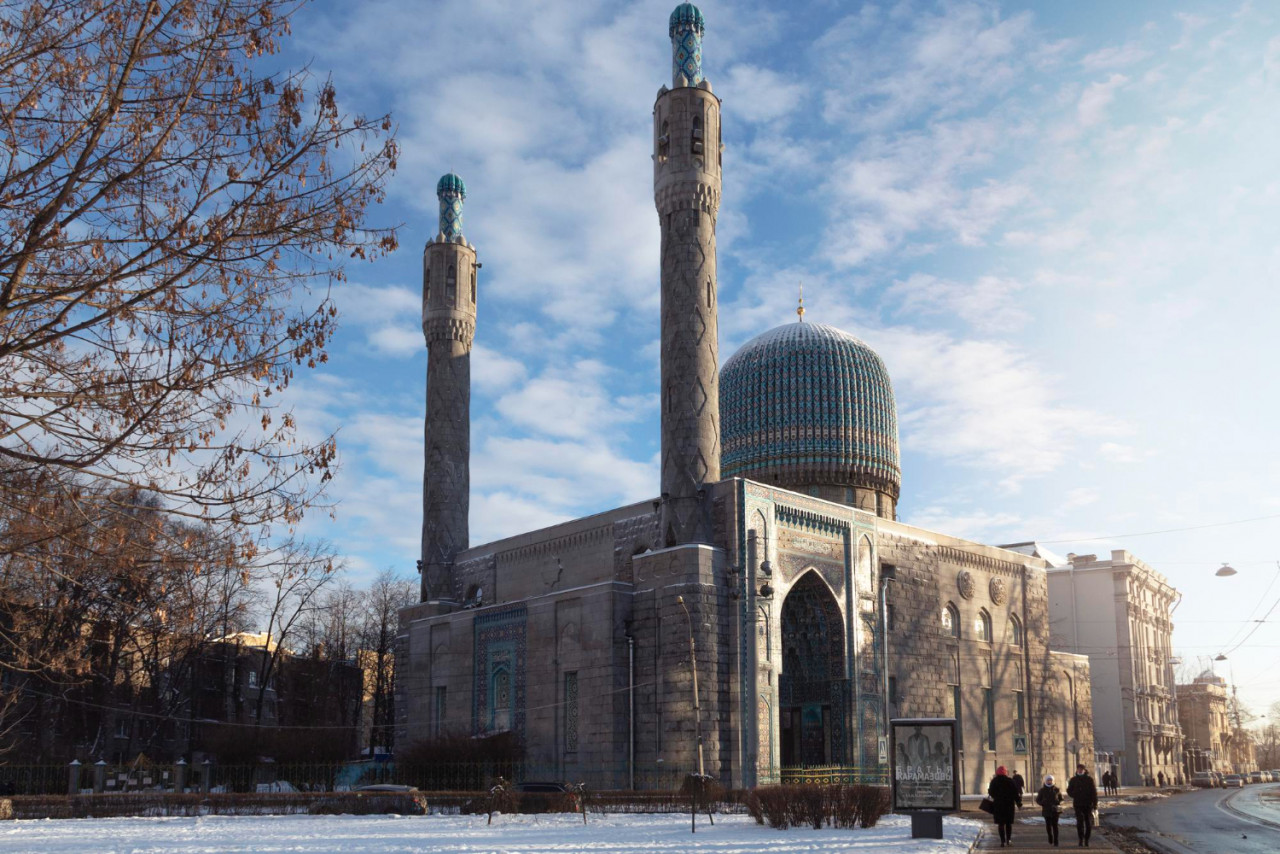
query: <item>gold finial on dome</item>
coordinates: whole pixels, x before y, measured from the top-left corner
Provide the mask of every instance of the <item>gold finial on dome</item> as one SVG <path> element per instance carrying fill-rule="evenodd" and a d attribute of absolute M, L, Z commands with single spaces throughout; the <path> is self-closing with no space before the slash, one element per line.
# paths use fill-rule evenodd
<path fill-rule="evenodd" d="M 803 319 L 805 311 L 803 299 L 803 283 L 799 282 L 799 302 L 796 311 L 797 315 L 799 318 L 799 322 L 803 322 Z"/>

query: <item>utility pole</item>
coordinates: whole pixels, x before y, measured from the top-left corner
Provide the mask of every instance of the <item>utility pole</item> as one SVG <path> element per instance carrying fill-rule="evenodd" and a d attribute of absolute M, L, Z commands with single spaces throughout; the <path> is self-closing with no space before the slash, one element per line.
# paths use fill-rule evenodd
<path fill-rule="evenodd" d="M 676 602 L 684 611 L 687 621 L 693 696 L 693 705 L 695 721 L 697 756 L 697 773 L 700 778 L 705 777 L 703 750 L 703 740 L 701 724 L 699 695 L 698 688 L 695 641 L 691 616 L 682 596 L 678 596 Z"/>

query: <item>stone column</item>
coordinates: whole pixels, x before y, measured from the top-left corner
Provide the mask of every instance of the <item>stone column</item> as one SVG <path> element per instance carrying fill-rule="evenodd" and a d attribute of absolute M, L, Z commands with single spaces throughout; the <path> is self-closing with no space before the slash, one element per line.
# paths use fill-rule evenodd
<path fill-rule="evenodd" d="M 470 355 L 475 328 L 478 267 L 475 249 L 462 235 L 462 207 L 466 188 L 459 177 L 451 173 L 442 177 L 436 190 L 440 204 L 439 230 L 424 250 L 423 297 L 423 329 L 428 351 L 421 569 L 421 601 L 450 601 L 455 599 L 452 571 L 456 555 L 468 547 L 470 415 Z"/>
<path fill-rule="evenodd" d="M 104 792 L 105 788 L 107 763 L 101 759 L 94 764 L 93 783 L 93 790 L 95 794 L 100 794 Z"/>
<path fill-rule="evenodd" d="M 715 232 L 721 188 L 720 103 L 701 71 L 702 14 L 690 4 L 683 4 L 671 15 L 670 30 L 673 47 L 673 87 L 660 89 L 654 108 L 654 191 L 661 232 L 661 434 L 662 546 L 711 541 L 705 486 L 720 480 L 720 439 L 718 373 L 718 306 Z"/>
<path fill-rule="evenodd" d="M 174 766 L 174 791 L 179 794 L 185 791 L 186 781 L 187 764 L 184 759 L 180 758 Z"/>
<path fill-rule="evenodd" d="M 209 794 L 211 787 L 211 778 L 212 764 L 210 760 L 205 759 L 202 764 L 201 792 L 205 794 Z"/>
<path fill-rule="evenodd" d="M 75 795 L 79 793 L 80 787 L 81 763 L 77 760 L 72 760 L 69 765 L 68 790 L 68 795 Z"/>

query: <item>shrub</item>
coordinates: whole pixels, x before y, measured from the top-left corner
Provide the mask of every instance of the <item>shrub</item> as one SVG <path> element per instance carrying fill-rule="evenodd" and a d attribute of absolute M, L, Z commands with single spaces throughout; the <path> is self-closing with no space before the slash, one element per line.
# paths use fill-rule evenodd
<path fill-rule="evenodd" d="M 745 798 L 746 810 L 761 824 L 766 824 L 775 829 L 806 826 L 821 829 L 824 825 L 842 828 L 872 828 L 889 810 L 889 797 L 887 788 L 865 785 L 830 785 L 804 784 L 760 787 L 751 791 Z"/>
<path fill-rule="evenodd" d="M 888 813 L 890 808 L 890 797 L 888 788 L 868 785 L 856 785 L 850 787 L 854 792 L 854 796 L 858 805 L 857 809 L 859 826 L 863 828 L 870 828 L 875 826 L 881 817 Z"/>
<path fill-rule="evenodd" d="M 751 790 L 746 795 L 744 799 L 744 803 L 748 813 L 755 820 L 758 825 L 763 825 L 765 822 L 765 817 L 760 798 L 756 790 Z"/>

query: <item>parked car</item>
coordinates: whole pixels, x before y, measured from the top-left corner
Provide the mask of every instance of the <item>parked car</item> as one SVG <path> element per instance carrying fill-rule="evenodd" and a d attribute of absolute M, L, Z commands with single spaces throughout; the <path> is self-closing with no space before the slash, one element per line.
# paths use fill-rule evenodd
<path fill-rule="evenodd" d="M 1200 771 L 1193 774 L 1191 781 L 1191 786 L 1199 788 L 1216 788 L 1216 783 L 1211 772 L 1205 771 Z"/>
<path fill-rule="evenodd" d="M 1261 771 L 1253 771 L 1248 773 L 1248 782 L 1253 783 L 1260 783 L 1264 782 Z"/>
<path fill-rule="evenodd" d="M 1224 778 L 1221 772 L 1217 771 L 1212 771 L 1210 772 L 1213 777 L 1215 781 L 1215 786 L 1220 787 L 1224 787 Z"/>
<path fill-rule="evenodd" d="M 1272 769 L 1270 772 L 1272 776 L 1274 782 L 1280 782 L 1280 769 Z"/>
<path fill-rule="evenodd" d="M 1244 782 L 1243 778 L 1240 775 L 1232 774 L 1225 777 L 1223 783 L 1223 788 L 1243 788 Z"/>

